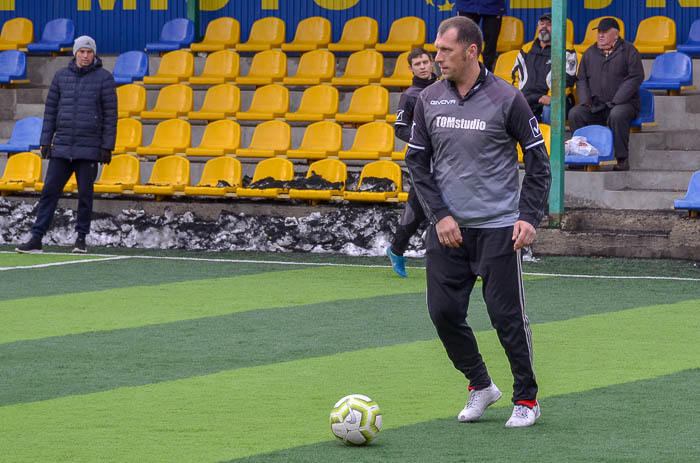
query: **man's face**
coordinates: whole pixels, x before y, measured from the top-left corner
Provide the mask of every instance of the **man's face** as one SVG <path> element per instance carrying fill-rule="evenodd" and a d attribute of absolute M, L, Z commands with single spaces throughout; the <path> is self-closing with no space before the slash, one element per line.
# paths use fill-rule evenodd
<path fill-rule="evenodd" d="M 455 28 L 450 28 L 443 34 L 437 36 L 435 43 L 437 50 L 437 54 L 434 61 L 440 66 L 443 77 L 452 81 L 460 81 L 466 74 L 470 62 L 477 59 L 478 53 L 475 44 L 466 45 L 457 42 L 457 32 Z"/>
<path fill-rule="evenodd" d="M 598 48 L 603 49 L 608 49 L 612 46 L 615 41 L 619 36 L 619 32 L 616 28 L 611 28 L 602 32 L 599 28 L 597 36 L 597 44 Z"/>
<path fill-rule="evenodd" d="M 429 79 L 432 73 L 433 61 L 426 53 L 417 57 L 413 58 L 409 67 L 413 75 L 421 79 Z"/>
<path fill-rule="evenodd" d="M 538 22 L 537 31 L 537 35 L 541 43 L 542 42 L 547 42 L 547 43 L 551 41 L 551 21 L 547 19 L 543 19 Z"/>
<path fill-rule="evenodd" d="M 88 48 L 80 48 L 76 53 L 75 58 L 76 56 L 76 63 L 78 67 L 84 67 L 89 66 L 93 62 L 95 54 L 92 49 Z"/>

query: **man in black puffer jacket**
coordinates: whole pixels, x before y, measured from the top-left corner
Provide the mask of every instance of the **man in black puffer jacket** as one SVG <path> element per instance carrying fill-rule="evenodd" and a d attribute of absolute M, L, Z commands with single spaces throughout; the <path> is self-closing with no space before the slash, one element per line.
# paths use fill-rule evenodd
<path fill-rule="evenodd" d="M 75 173 L 79 192 L 76 231 L 78 235 L 72 252 L 87 253 L 85 238 L 89 232 L 92 212 L 93 194 L 93 184 L 97 175 L 97 164 L 110 162 L 115 143 L 118 108 L 114 79 L 110 73 L 102 68 L 102 62 L 96 55 L 96 43 L 90 36 L 81 36 L 75 40 L 73 50 L 75 58 L 67 66 L 56 73 L 52 81 L 46 101 L 42 132 L 40 141 L 42 157 L 50 159 L 30 241 L 15 250 L 24 253 L 38 253 L 42 251 L 42 238 L 50 226 L 61 192 L 71 175 Z"/>

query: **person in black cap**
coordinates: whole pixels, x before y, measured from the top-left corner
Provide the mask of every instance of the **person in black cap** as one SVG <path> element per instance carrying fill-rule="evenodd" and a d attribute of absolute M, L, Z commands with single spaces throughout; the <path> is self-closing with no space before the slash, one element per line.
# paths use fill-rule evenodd
<path fill-rule="evenodd" d="M 574 107 L 569 114 L 569 124 L 572 132 L 581 127 L 595 124 L 608 126 L 613 131 L 614 154 L 618 162 L 612 170 L 621 171 L 629 170 L 629 123 L 637 117 L 641 108 L 639 89 L 644 79 L 644 72 L 639 53 L 633 45 L 620 37 L 618 23 L 615 19 L 607 17 L 601 20 L 598 27 L 597 43 L 588 48 L 583 54 L 577 77 L 577 93 L 580 104 Z"/>

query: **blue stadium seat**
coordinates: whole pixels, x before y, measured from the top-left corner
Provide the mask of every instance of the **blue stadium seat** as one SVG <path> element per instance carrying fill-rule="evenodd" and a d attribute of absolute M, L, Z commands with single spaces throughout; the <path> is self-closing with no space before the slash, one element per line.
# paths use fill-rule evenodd
<path fill-rule="evenodd" d="M 146 51 L 155 53 L 162 52 L 173 51 L 182 48 L 188 48 L 194 39 L 194 24 L 191 20 L 183 18 L 177 18 L 164 23 L 158 42 L 146 44 Z"/>
<path fill-rule="evenodd" d="M 677 51 L 684 53 L 692 57 L 696 57 L 700 56 L 700 19 L 696 19 L 691 25 L 687 41 L 683 44 L 677 45 Z"/>
<path fill-rule="evenodd" d="M 669 52 L 657 56 L 654 60 L 649 78 L 641 84 L 641 88 L 648 89 L 657 89 L 681 92 L 679 90 L 693 88 L 693 69 L 692 60 L 687 54 L 676 52 Z"/>
<path fill-rule="evenodd" d="M 39 148 L 40 138 L 43 123 L 43 119 L 39 117 L 29 117 L 18 120 L 15 124 L 10 139 L 8 143 L 0 144 L 0 152 L 24 152 Z"/>
<path fill-rule="evenodd" d="M 129 51 L 119 55 L 114 65 L 113 74 L 114 79 L 117 84 L 127 84 L 143 80 L 144 76 L 148 75 L 149 71 L 149 60 L 147 54 L 141 51 Z"/>
<path fill-rule="evenodd" d="M 693 215 L 697 215 L 697 211 L 700 211 L 700 171 L 696 171 L 692 176 L 690 180 L 686 195 L 682 200 L 674 200 L 674 209 L 686 209 Z"/>
<path fill-rule="evenodd" d="M 572 136 L 581 136 L 586 138 L 588 143 L 597 148 L 600 154 L 596 156 L 570 155 L 565 155 L 565 164 L 570 165 L 599 165 L 602 163 L 615 163 L 613 147 L 613 135 L 611 130 L 607 127 L 599 125 L 591 125 L 577 129 Z"/>
<path fill-rule="evenodd" d="M 639 93 L 641 104 L 641 109 L 637 118 L 630 122 L 630 127 L 635 128 L 639 128 L 643 126 L 647 126 L 658 125 L 655 121 L 654 96 L 652 92 L 648 90 L 640 88 Z"/>
<path fill-rule="evenodd" d="M 27 44 L 28 53 L 56 52 L 67 51 L 71 51 L 75 37 L 75 28 L 74 23 L 71 19 L 65 18 L 59 18 L 50 21 L 46 24 L 43 31 L 41 40 L 39 42 Z"/>
<path fill-rule="evenodd" d="M 7 84 L 23 82 L 29 82 L 26 79 L 26 57 L 25 53 L 17 50 L 7 50 L 0 53 L 0 84 Z"/>

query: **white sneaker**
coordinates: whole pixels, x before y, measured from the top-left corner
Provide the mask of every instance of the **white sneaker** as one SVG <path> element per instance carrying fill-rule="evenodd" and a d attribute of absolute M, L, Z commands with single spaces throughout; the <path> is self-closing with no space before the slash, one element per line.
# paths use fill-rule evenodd
<path fill-rule="evenodd" d="M 521 405 L 515 404 L 511 417 L 505 424 L 506 427 L 528 427 L 533 425 L 540 416 L 540 407 L 538 403 L 532 408 L 525 405 Z"/>
<path fill-rule="evenodd" d="M 463 422 L 470 422 L 477 421 L 483 414 L 487 407 L 501 399 L 502 393 L 492 381 L 488 388 L 478 390 L 474 389 L 470 391 L 469 399 L 464 408 L 458 415 L 458 421 Z"/>

